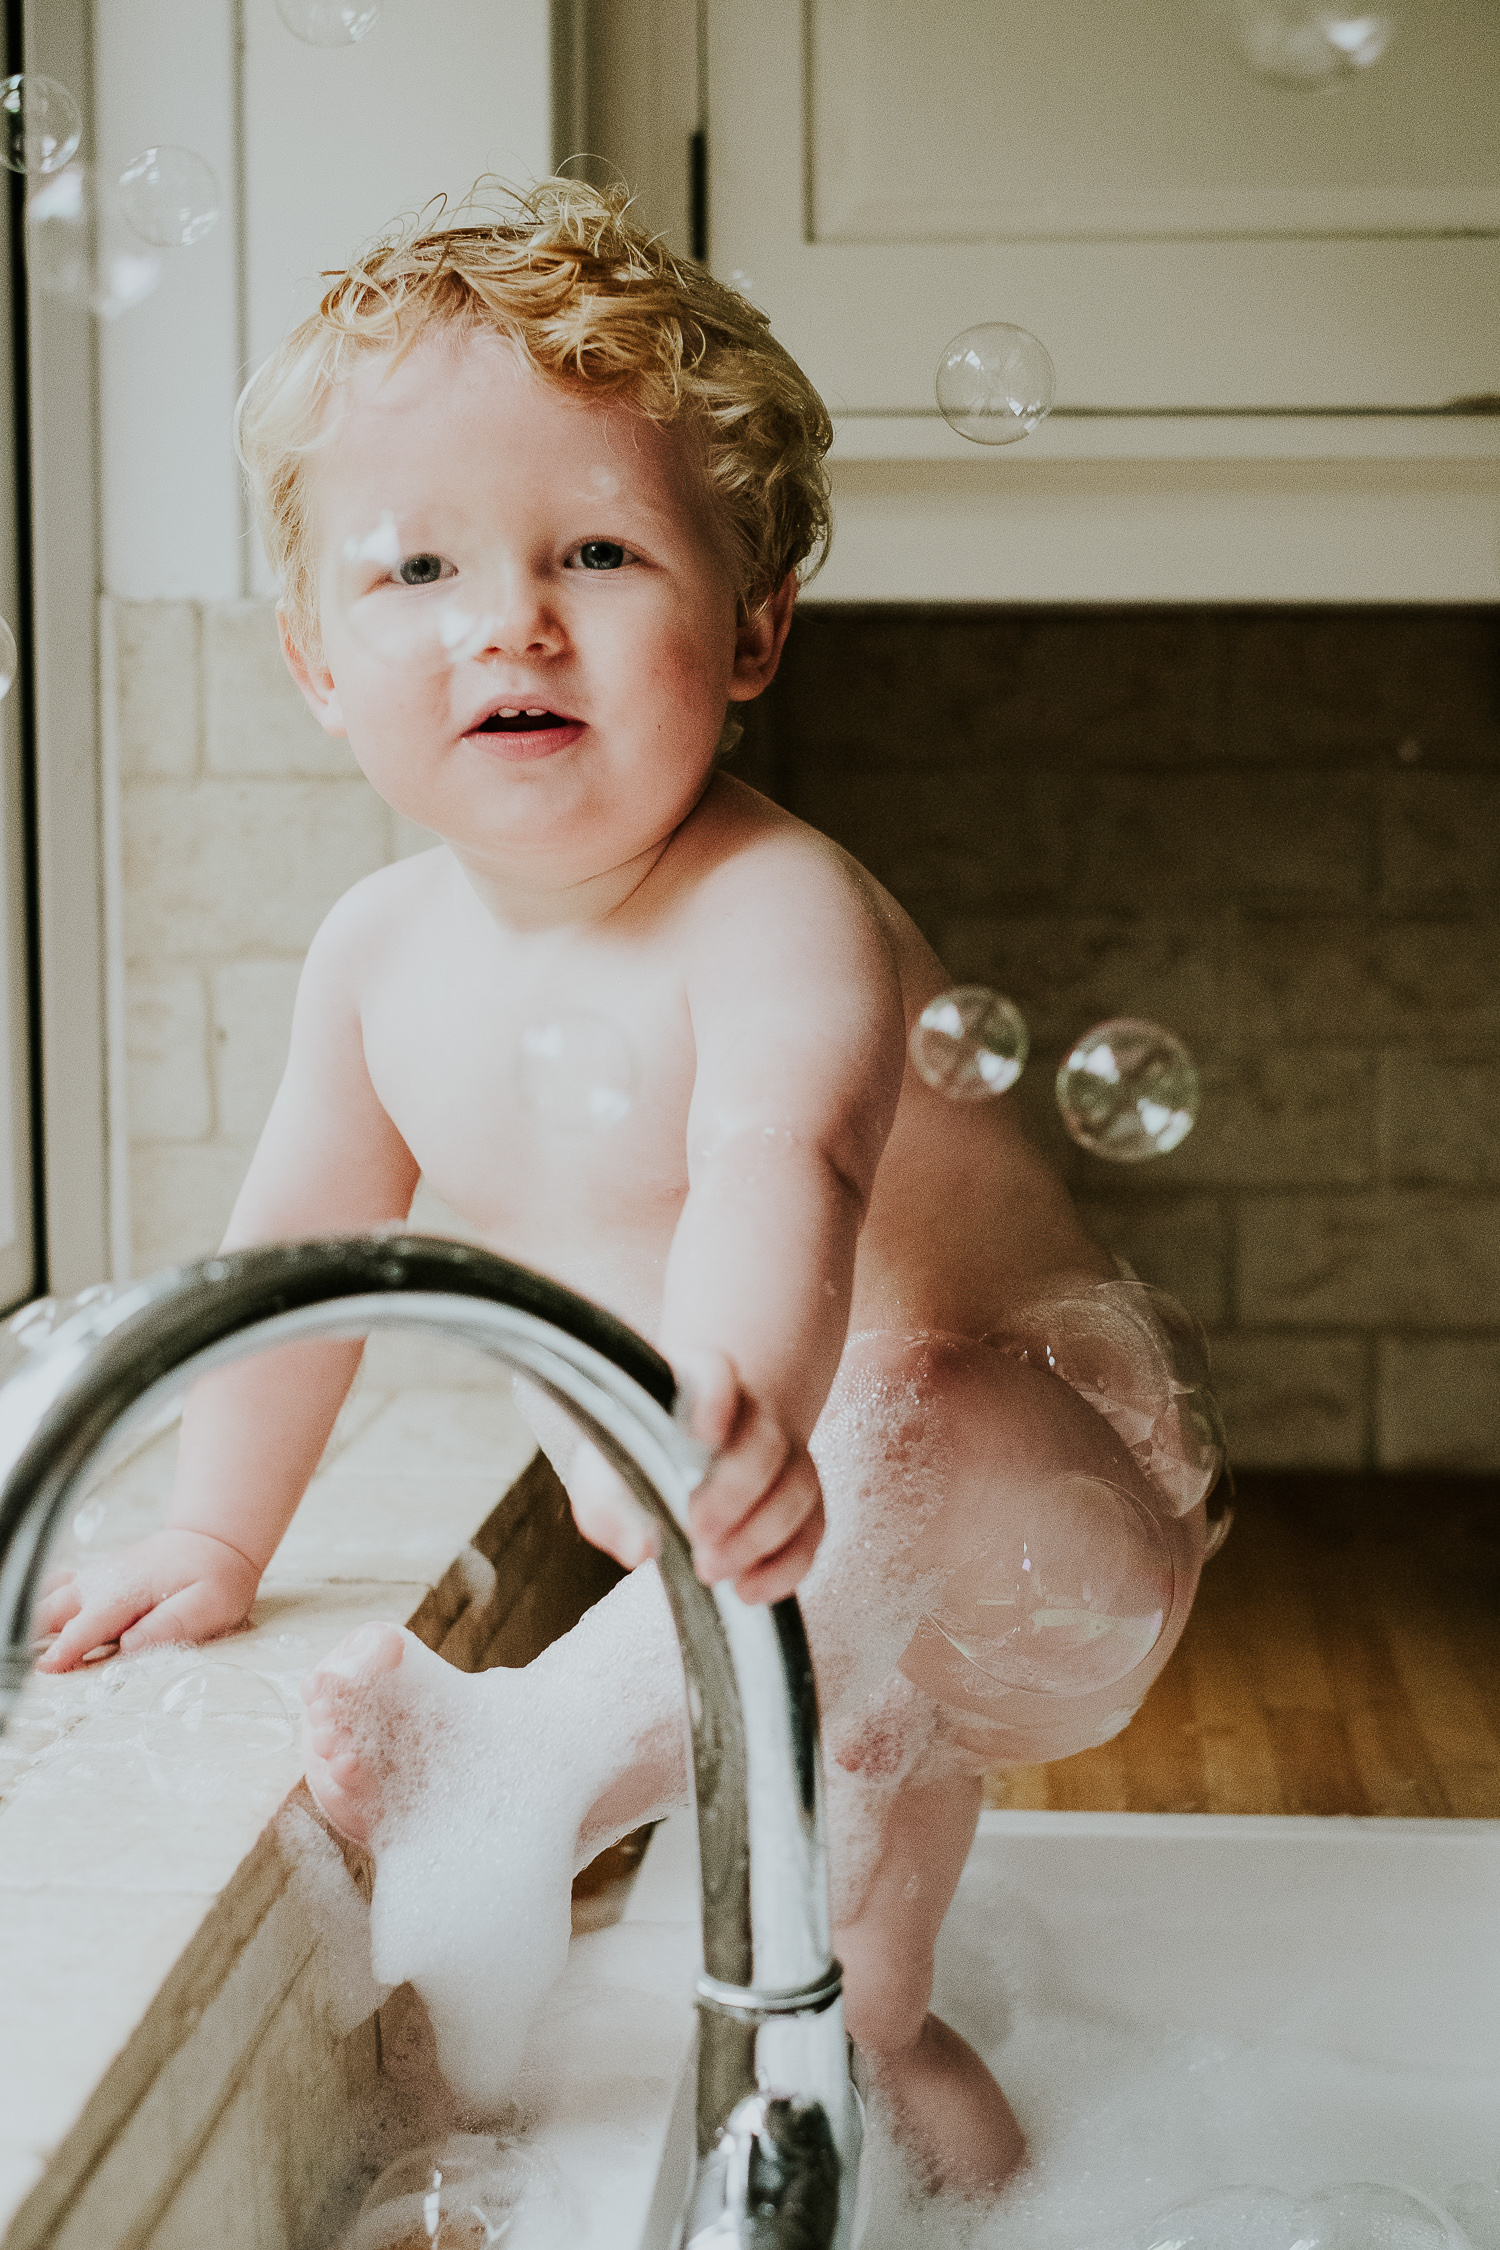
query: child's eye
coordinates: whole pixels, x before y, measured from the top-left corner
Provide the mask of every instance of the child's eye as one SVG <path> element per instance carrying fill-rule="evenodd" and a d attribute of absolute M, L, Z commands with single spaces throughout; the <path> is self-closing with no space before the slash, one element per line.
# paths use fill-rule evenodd
<path fill-rule="evenodd" d="M 444 577 L 454 575 L 454 566 L 436 554 L 424 553 L 405 557 L 395 568 L 392 574 L 393 581 L 409 586 L 428 586 Z"/>
<path fill-rule="evenodd" d="M 575 552 L 578 566 L 587 570 L 618 570 L 627 561 L 627 552 L 620 543 L 609 540 L 592 540 L 582 543 Z"/>

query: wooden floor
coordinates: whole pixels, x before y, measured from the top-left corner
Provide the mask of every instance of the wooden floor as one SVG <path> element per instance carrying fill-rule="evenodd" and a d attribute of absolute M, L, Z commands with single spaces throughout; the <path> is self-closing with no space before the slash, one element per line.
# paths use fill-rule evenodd
<path fill-rule="evenodd" d="M 1240 1478 L 1235 1521 L 1223 1550 L 1208 1566 L 1182 1642 L 1134 1722 L 1113 1742 L 1060 1763 L 991 1775 L 986 1800 L 993 1805 L 1049 1809 L 1500 1818 L 1500 1482 L 1419 1477 L 1245 1475 Z"/>

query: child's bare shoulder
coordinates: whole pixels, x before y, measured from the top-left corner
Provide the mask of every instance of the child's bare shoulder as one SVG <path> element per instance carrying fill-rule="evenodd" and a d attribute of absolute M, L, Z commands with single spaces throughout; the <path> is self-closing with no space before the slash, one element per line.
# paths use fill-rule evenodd
<path fill-rule="evenodd" d="M 819 949 L 874 946 L 884 954 L 893 950 L 891 914 L 900 912 L 861 867 L 840 847 L 748 786 L 722 774 L 716 778 L 682 837 L 678 876 L 680 907 L 707 941 L 736 942 L 745 924 L 753 924 L 763 947 L 781 941 L 800 946 L 812 936 Z"/>
<path fill-rule="evenodd" d="M 409 934 L 413 924 L 438 909 L 446 888 L 450 857 L 440 845 L 390 863 L 359 879 L 328 911 L 313 941 L 308 958 L 330 964 L 344 958 L 369 961 L 372 947 Z"/>

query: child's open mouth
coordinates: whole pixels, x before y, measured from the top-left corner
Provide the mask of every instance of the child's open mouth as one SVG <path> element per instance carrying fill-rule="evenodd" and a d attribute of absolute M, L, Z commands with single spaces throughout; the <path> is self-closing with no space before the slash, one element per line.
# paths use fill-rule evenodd
<path fill-rule="evenodd" d="M 577 723 L 550 710 L 532 709 L 504 709 L 490 713 L 473 731 L 491 733 L 525 733 L 566 727 Z"/>
<path fill-rule="evenodd" d="M 550 709 L 535 707 L 499 707 L 478 720 L 469 731 L 469 738 L 484 736 L 490 756 L 503 761 L 539 761 L 574 744 L 584 731 L 580 721 Z"/>

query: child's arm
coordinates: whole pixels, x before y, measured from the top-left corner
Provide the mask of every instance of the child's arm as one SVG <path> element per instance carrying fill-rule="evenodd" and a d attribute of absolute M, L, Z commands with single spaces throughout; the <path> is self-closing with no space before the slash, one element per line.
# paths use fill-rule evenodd
<path fill-rule="evenodd" d="M 675 1231 L 665 1278 L 660 1347 L 695 1398 L 695 1432 L 718 1450 L 718 1460 L 690 1511 L 696 1563 L 706 1581 L 732 1579 L 744 1599 L 767 1602 L 792 1591 L 813 1560 L 822 1531 L 821 1494 L 806 1445 L 831 1386 L 846 1341 L 857 1243 L 877 1165 L 894 1117 L 905 1061 L 905 1025 L 898 973 L 880 924 L 851 871 L 801 839 L 757 850 L 709 881 L 687 985 L 697 1065 L 688 1125 L 689 1193 Z M 592 1462 L 582 1481 L 580 1519 L 588 1532 L 629 1560 L 639 1559 L 611 1527 L 605 1480 Z"/>
<path fill-rule="evenodd" d="M 94 1647 L 117 1638 L 128 1653 L 162 1642 L 203 1640 L 239 1625 L 314 1470 L 361 1358 L 360 1342 L 327 1342 L 283 1346 L 201 1380 L 189 1395 L 167 1527 L 130 1550 L 65 1578 L 41 1598 L 34 1629 L 59 1634 L 38 1668 L 68 1670 Z M 374 1093 L 365 1064 L 356 997 L 356 964 L 365 922 L 357 896 L 335 908 L 309 952 L 299 989 L 286 1072 L 231 1219 L 224 1247 L 362 1230 L 406 1215 L 415 1190 L 418 1167 Z"/>

